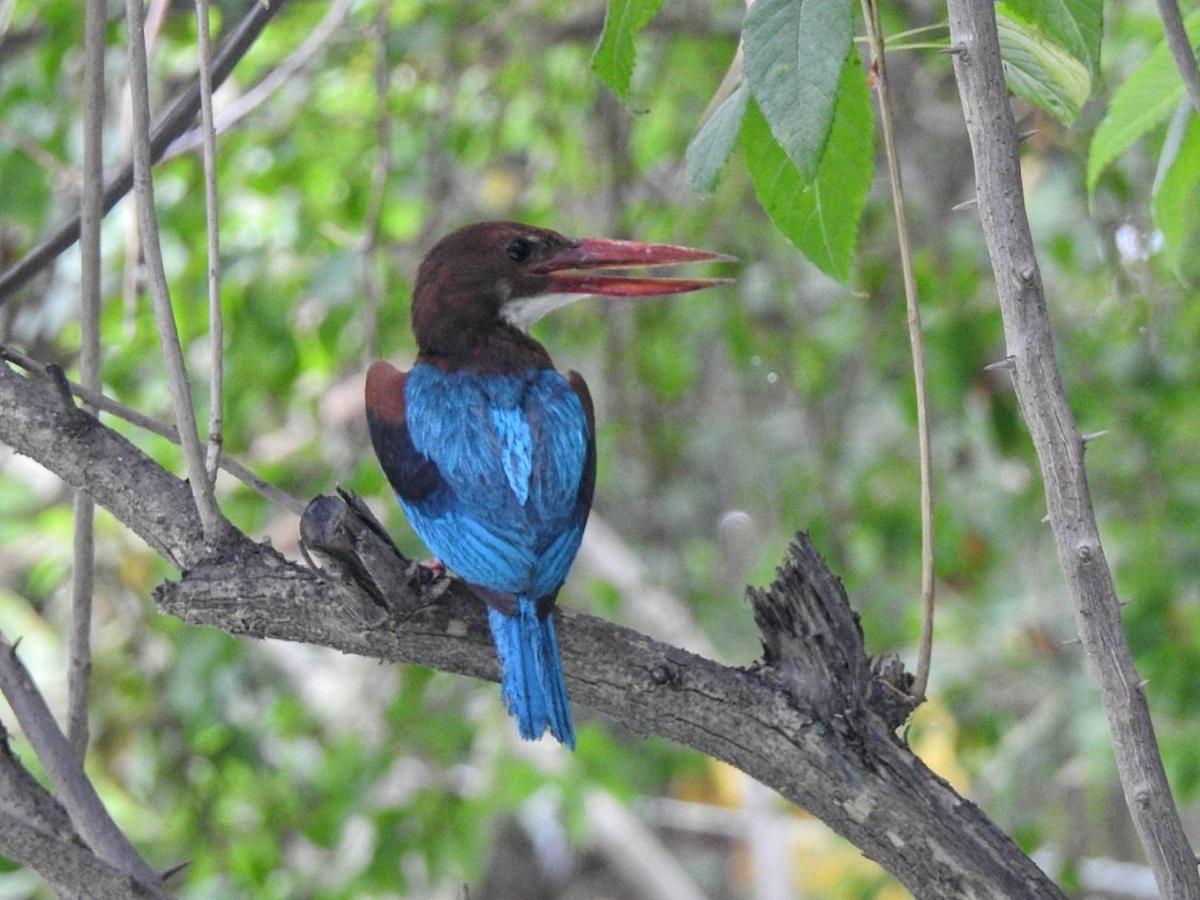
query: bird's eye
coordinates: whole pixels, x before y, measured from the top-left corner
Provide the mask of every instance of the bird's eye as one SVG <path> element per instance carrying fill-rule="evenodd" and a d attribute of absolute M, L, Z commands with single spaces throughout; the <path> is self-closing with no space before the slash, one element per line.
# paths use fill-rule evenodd
<path fill-rule="evenodd" d="M 520 263 L 527 261 L 533 253 L 533 246 L 532 242 L 524 238 L 515 238 L 507 244 L 505 251 L 507 256 L 514 261 Z"/>

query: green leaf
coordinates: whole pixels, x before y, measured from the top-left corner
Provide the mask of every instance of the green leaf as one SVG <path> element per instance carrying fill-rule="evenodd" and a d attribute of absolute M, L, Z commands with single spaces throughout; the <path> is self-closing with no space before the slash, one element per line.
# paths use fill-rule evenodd
<path fill-rule="evenodd" d="M 1196 212 L 1200 207 L 1200 116 L 1192 113 L 1190 105 L 1183 107 L 1183 114 L 1173 126 L 1164 150 L 1154 194 L 1154 220 L 1163 237 L 1163 259 L 1181 278 L 1186 277 L 1185 263 L 1193 258 L 1200 240 L 1200 218 Z"/>
<path fill-rule="evenodd" d="M 767 121 L 755 103 L 749 105 L 741 133 L 747 164 L 758 198 L 777 228 L 824 272 L 845 283 L 849 278 L 859 221 L 874 175 L 874 124 L 866 80 L 855 53 L 850 55 L 842 69 L 836 109 L 826 151 L 814 178 L 805 180 L 773 136 Z"/>
<path fill-rule="evenodd" d="M 853 4 L 847 0 L 757 0 L 747 14 L 744 30 L 745 73 L 751 90 L 775 137 L 804 177 L 812 179 L 825 151 L 838 98 L 840 74 L 852 40 Z"/>
<path fill-rule="evenodd" d="M 1015 95 L 1048 112 L 1066 124 L 1071 124 L 1090 95 L 1092 83 L 1088 68 L 1070 53 L 1050 39 L 1035 26 L 1008 17 L 1001 8 L 996 11 L 1000 47 L 1008 85 Z"/>
<path fill-rule="evenodd" d="M 1085 65 L 1093 79 L 1098 78 L 1103 24 L 1103 0 L 1005 0 L 997 9 L 1011 20 L 1020 20 L 1033 26 Z"/>
<path fill-rule="evenodd" d="M 1165 42 L 1161 41 L 1115 92 L 1106 115 L 1094 133 L 1090 145 L 1087 172 L 1087 186 L 1089 194 L 1093 193 L 1100 175 L 1107 166 L 1141 137 L 1167 119 L 1183 94 L 1183 85 Z M 1200 39 L 1200 9 L 1185 17 L 1185 28 L 1194 47 Z"/>
<path fill-rule="evenodd" d="M 662 0 L 609 0 L 602 34 L 591 60 L 592 69 L 603 82 L 623 101 L 627 100 L 635 61 L 635 38 L 653 19 L 661 6 Z"/>
<path fill-rule="evenodd" d="M 689 183 L 697 193 L 710 193 L 714 188 L 721 172 L 736 142 L 746 111 L 749 93 L 744 82 L 726 97 L 703 125 L 688 146 L 686 154 L 686 166 Z"/>

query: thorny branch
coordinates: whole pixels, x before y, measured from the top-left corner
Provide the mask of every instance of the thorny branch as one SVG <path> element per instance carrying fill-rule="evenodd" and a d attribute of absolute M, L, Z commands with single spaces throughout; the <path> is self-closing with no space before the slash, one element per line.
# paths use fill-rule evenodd
<path fill-rule="evenodd" d="M 1200 899 L 1200 872 L 1180 821 L 1165 774 L 1144 690 L 1125 634 L 1111 572 L 1099 536 L 1084 465 L 1084 443 L 1069 405 L 1056 359 L 1045 295 L 1024 202 L 1017 130 L 1008 99 L 992 0 L 950 0 L 951 51 L 974 162 L 979 213 L 995 276 L 1008 351 L 1006 366 L 1011 372 L 1020 409 L 1029 428 L 1041 468 L 1050 522 L 1066 579 L 1079 636 L 1100 688 L 1126 802 L 1163 897 Z"/>

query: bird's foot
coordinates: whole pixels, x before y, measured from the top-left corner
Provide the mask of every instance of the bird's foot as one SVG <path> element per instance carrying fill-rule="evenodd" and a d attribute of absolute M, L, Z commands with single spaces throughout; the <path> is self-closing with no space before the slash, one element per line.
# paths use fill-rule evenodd
<path fill-rule="evenodd" d="M 446 568 L 443 562 L 439 559 L 434 557 L 419 564 L 419 576 L 423 584 L 429 585 L 434 583 L 442 578 L 446 576 Z"/>

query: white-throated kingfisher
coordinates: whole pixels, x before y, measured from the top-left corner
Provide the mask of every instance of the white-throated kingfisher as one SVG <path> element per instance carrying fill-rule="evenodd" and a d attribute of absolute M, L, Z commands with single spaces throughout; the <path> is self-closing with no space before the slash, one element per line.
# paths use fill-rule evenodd
<path fill-rule="evenodd" d="M 544 315 L 582 296 L 640 297 L 688 292 L 721 283 L 720 279 L 653 278 L 601 273 L 596 270 L 731 258 L 692 248 L 602 239 L 569 239 L 553 231 L 510 222 L 487 222 L 463 228 L 439 241 L 422 260 L 414 290 L 411 318 L 419 355 L 407 374 L 380 360 L 369 367 L 365 392 L 369 432 L 379 461 L 415 531 L 445 565 L 460 576 L 485 604 L 501 668 L 501 693 L 523 739 L 538 739 L 547 728 L 562 744 L 574 748 L 574 732 L 551 611 L 580 544 L 592 501 L 596 464 L 593 408 L 587 386 L 578 372 L 558 373 L 544 347 L 529 335 L 529 327 Z"/>

